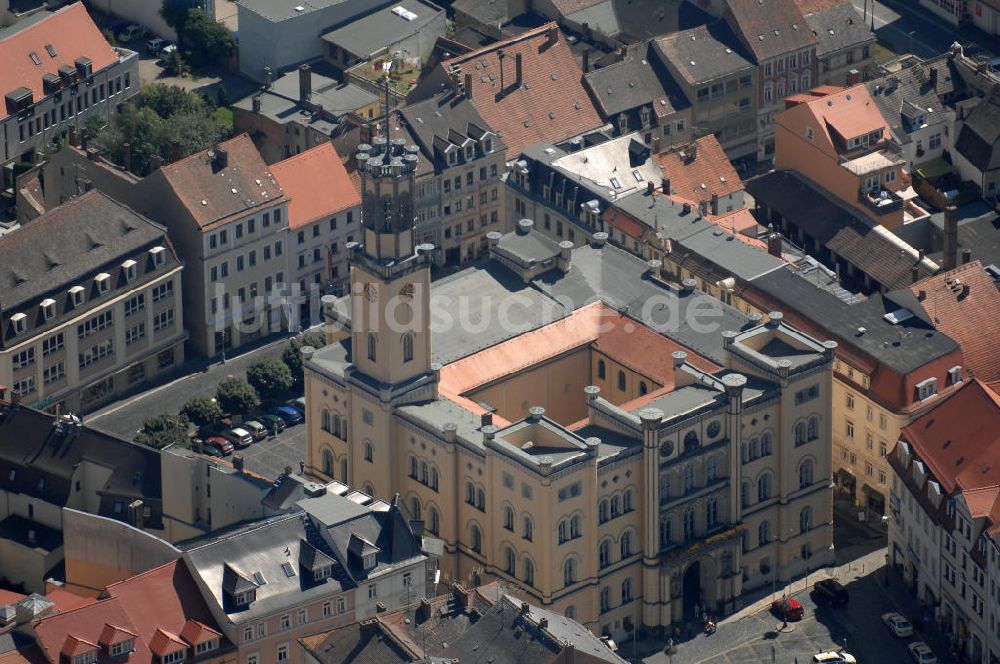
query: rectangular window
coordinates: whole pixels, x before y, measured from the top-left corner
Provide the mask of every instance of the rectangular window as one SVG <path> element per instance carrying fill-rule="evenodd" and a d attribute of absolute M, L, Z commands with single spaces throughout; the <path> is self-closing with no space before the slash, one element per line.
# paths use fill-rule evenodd
<path fill-rule="evenodd" d="M 145 337 L 145 323 L 141 323 L 126 330 L 126 345 L 132 345 Z"/>
<path fill-rule="evenodd" d="M 330 617 L 332 614 L 332 604 L 328 601 L 322 605 L 322 613 L 323 617 Z"/>
<path fill-rule="evenodd" d="M 14 382 L 12 388 L 13 392 L 21 396 L 27 396 L 35 391 L 35 381 L 34 376 L 29 376 L 22 380 Z"/>
<path fill-rule="evenodd" d="M 65 364 L 62 360 L 57 363 L 44 368 L 43 375 L 43 382 L 47 385 L 59 380 L 65 376 Z"/>
<path fill-rule="evenodd" d="M 43 356 L 47 356 L 55 352 L 62 350 L 64 346 L 64 336 L 61 332 L 47 339 L 43 340 Z"/>
<path fill-rule="evenodd" d="M 337 613 L 342 614 L 346 612 L 346 601 L 344 597 L 336 597 L 337 607 Z"/>
<path fill-rule="evenodd" d="M 145 308 L 145 295 L 141 293 L 135 296 L 134 296 L 126 301 L 124 307 L 124 311 L 125 317 L 129 317 Z"/>
<path fill-rule="evenodd" d="M 13 369 L 17 370 L 28 366 L 34 363 L 35 359 L 35 349 L 32 347 L 15 354 L 12 359 Z"/>
<path fill-rule="evenodd" d="M 159 331 L 169 327 L 174 324 L 174 310 L 171 308 L 158 313 L 154 318 L 154 331 Z"/>
<path fill-rule="evenodd" d="M 104 329 L 108 328 L 112 323 L 113 318 L 111 310 L 107 310 L 77 326 L 78 337 L 82 339 Z"/>
<path fill-rule="evenodd" d="M 152 298 L 153 302 L 156 302 L 171 296 L 173 292 L 173 283 L 172 280 L 158 285 L 152 289 Z"/>

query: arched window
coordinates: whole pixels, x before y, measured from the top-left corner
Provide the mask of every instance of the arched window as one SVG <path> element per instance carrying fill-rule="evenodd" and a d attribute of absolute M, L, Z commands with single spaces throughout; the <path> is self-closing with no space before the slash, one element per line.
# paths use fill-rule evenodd
<path fill-rule="evenodd" d="M 532 541 L 533 539 L 533 522 L 529 516 L 525 516 L 523 520 L 523 537 L 525 540 Z"/>
<path fill-rule="evenodd" d="M 610 589 L 606 586 L 601 588 L 600 593 L 600 612 L 603 613 L 609 611 L 611 607 L 610 604 Z"/>
<path fill-rule="evenodd" d="M 741 455 L 742 463 L 746 464 L 750 461 L 749 446 L 748 442 L 743 442 L 741 445 Z"/>
<path fill-rule="evenodd" d="M 324 408 L 321 412 L 321 429 L 327 432 L 331 432 L 330 412 Z"/>
<path fill-rule="evenodd" d="M 750 499 L 751 485 L 749 480 L 743 480 L 741 488 L 741 503 L 744 508 L 750 506 Z"/>
<path fill-rule="evenodd" d="M 670 518 L 664 518 L 660 521 L 659 528 L 660 549 L 664 549 L 670 545 L 672 538 L 672 528 Z"/>
<path fill-rule="evenodd" d="M 432 467 L 430 473 L 430 486 L 433 490 L 437 491 L 439 487 L 439 479 L 438 470 Z"/>
<path fill-rule="evenodd" d="M 813 483 L 813 463 L 812 459 L 807 458 L 802 460 L 799 466 L 799 484 L 800 488 L 805 488 L 809 486 Z"/>
<path fill-rule="evenodd" d="M 622 391 L 626 390 L 626 377 L 624 371 L 619 370 L 618 375 L 618 389 Z"/>
<path fill-rule="evenodd" d="M 758 502 L 768 500 L 771 496 L 771 477 L 769 473 L 765 472 L 758 479 L 757 485 L 758 491 Z"/>
<path fill-rule="evenodd" d="M 609 504 L 607 499 L 602 499 L 599 503 L 599 522 L 603 523 L 609 520 Z"/>
<path fill-rule="evenodd" d="M 563 569 L 564 581 L 564 586 L 569 586 L 576 582 L 577 576 L 577 564 L 575 559 L 569 558 L 564 563 Z"/>
<path fill-rule="evenodd" d="M 369 332 L 367 336 L 367 356 L 370 361 L 376 361 L 377 353 L 377 335 L 373 332 Z"/>
<path fill-rule="evenodd" d="M 686 466 L 683 471 L 683 484 L 685 493 L 693 491 L 695 487 L 695 469 L 693 463 Z"/>
<path fill-rule="evenodd" d="M 634 508 L 633 501 L 633 490 L 630 488 L 626 489 L 623 495 L 623 508 L 625 513 L 631 512 Z"/>
<path fill-rule="evenodd" d="M 335 413 L 333 416 L 332 425 L 332 433 L 338 437 L 343 438 L 341 434 L 341 419 L 340 415 Z"/>
<path fill-rule="evenodd" d="M 474 552 L 480 553 L 482 548 L 482 538 L 480 528 L 476 525 L 471 526 L 471 547 Z"/>
<path fill-rule="evenodd" d="M 530 586 L 534 586 L 534 566 L 533 562 L 529 559 L 524 559 L 523 566 L 523 579 L 526 584 Z"/>
<path fill-rule="evenodd" d="M 348 463 L 347 458 L 341 460 L 341 480 L 344 484 L 348 483 Z"/>
<path fill-rule="evenodd" d="M 408 362 L 413 360 L 413 343 L 414 341 L 412 333 L 407 333 L 402 336 L 403 352 L 403 361 Z"/>
<path fill-rule="evenodd" d="M 409 464 L 410 468 L 409 473 L 409 477 L 413 479 L 417 479 L 418 475 L 418 462 L 415 456 L 410 455 L 409 460 Z"/>
<path fill-rule="evenodd" d="M 761 439 L 761 452 L 762 456 L 770 456 L 773 452 L 773 436 L 771 432 L 763 432 Z"/>
<path fill-rule="evenodd" d="M 622 534 L 620 541 L 620 550 L 621 558 L 624 559 L 632 555 L 632 535 L 630 531 L 627 531 Z"/>
<path fill-rule="evenodd" d="M 647 385 L 644 381 L 640 381 L 639 386 L 639 395 L 645 395 L 648 393 L 648 389 Z"/>
<path fill-rule="evenodd" d="M 475 488 L 471 481 L 467 481 L 466 486 L 466 502 L 471 505 L 475 505 Z"/>
<path fill-rule="evenodd" d="M 485 491 L 480 487 L 477 491 L 476 500 L 476 506 L 480 511 L 485 511 Z"/>
<path fill-rule="evenodd" d="M 683 520 L 684 532 L 684 537 L 685 541 L 692 540 L 695 536 L 695 512 L 693 508 L 689 508 L 684 514 Z"/>
<path fill-rule="evenodd" d="M 323 450 L 323 473 L 329 477 L 333 477 L 334 460 L 333 453 L 329 450 Z"/>
<path fill-rule="evenodd" d="M 576 611 L 575 606 L 571 605 L 567 606 L 564 613 L 565 617 L 571 620 L 575 620 L 576 616 Z"/>
<path fill-rule="evenodd" d="M 621 601 L 623 605 L 633 600 L 632 581 L 629 577 L 623 580 L 621 587 Z"/>
<path fill-rule="evenodd" d="M 771 542 L 771 533 L 769 521 L 766 520 L 761 522 L 758 528 L 758 546 L 763 546 Z"/>
<path fill-rule="evenodd" d="M 620 500 L 618 496 L 613 496 L 611 499 L 611 518 L 616 518 L 621 514 L 620 505 Z"/>
<path fill-rule="evenodd" d="M 411 498 L 411 515 L 414 520 L 421 520 L 421 505 L 419 499 L 415 496 Z"/>
<path fill-rule="evenodd" d="M 341 422 L 340 437 L 343 440 L 347 440 L 348 436 L 348 421 L 346 417 L 344 417 Z"/>
<path fill-rule="evenodd" d="M 794 434 L 795 444 L 799 445 L 803 444 L 807 442 L 806 432 L 806 423 L 801 421 L 796 423 L 794 429 Z"/>
<path fill-rule="evenodd" d="M 671 488 L 670 477 L 669 473 L 663 472 L 659 478 L 659 483 L 660 501 L 663 502 L 670 497 Z"/>
<path fill-rule="evenodd" d="M 373 463 L 374 459 L 374 448 L 371 442 L 365 442 L 364 447 L 364 457 L 367 462 Z"/>
<path fill-rule="evenodd" d="M 819 417 L 815 415 L 809 417 L 808 424 L 808 440 L 810 441 L 815 440 L 819 438 Z"/>
<path fill-rule="evenodd" d="M 690 431 L 685 435 L 684 442 L 684 451 L 687 452 L 698 447 L 699 443 L 699 440 L 696 432 Z"/>
<path fill-rule="evenodd" d="M 800 511 L 800 533 L 806 533 L 812 528 L 812 512 L 811 507 L 807 506 Z"/>
<path fill-rule="evenodd" d="M 599 547 L 599 567 L 602 569 L 610 565 L 611 561 L 611 542 L 609 539 L 601 540 Z"/>
<path fill-rule="evenodd" d="M 760 448 L 759 441 L 758 437 L 755 436 L 750 439 L 750 460 L 756 459 L 760 457 Z"/>
<path fill-rule="evenodd" d="M 515 555 L 513 550 L 509 547 L 505 547 L 503 556 L 504 558 L 504 571 L 511 576 L 515 576 Z"/>
<path fill-rule="evenodd" d="M 581 537 L 581 519 L 578 515 L 574 515 L 570 521 L 570 537 L 573 539 Z"/>
<path fill-rule="evenodd" d="M 440 516 L 438 511 L 436 507 L 431 507 L 429 511 L 430 518 L 429 521 L 429 528 L 430 532 L 436 535 L 439 534 L 440 528 Z"/>
<path fill-rule="evenodd" d="M 605 363 L 603 359 L 599 359 L 597 363 L 597 375 L 598 379 L 603 380 L 606 378 L 606 367 Z"/>
<path fill-rule="evenodd" d="M 719 461 L 718 457 L 713 455 L 708 458 L 706 462 L 706 482 L 714 482 L 718 477 L 718 471 Z"/>
<path fill-rule="evenodd" d="M 420 467 L 420 482 L 426 485 L 429 483 L 428 466 L 426 462 L 421 462 Z"/>
<path fill-rule="evenodd" d="M 560 544 L 565 542 L 569 539 L 568 534 L 568 523 L 564 520 L 559 522 L 557 527 L 558 533 L 558 540 Z"/>
<path fill-rule="evenodd" d="M 504 528 L 510 531 L 513 531 L 514 525 L 514 518 L 515 518 L 513 509 L 509 506 L 504 506 Z"/>
<path fill-rule="evenodd" d="M 718 501 L 715 499 L 710 499 L 706 506 L 706 527 L 709 529 L 714 528 L 718 523 Z"/>

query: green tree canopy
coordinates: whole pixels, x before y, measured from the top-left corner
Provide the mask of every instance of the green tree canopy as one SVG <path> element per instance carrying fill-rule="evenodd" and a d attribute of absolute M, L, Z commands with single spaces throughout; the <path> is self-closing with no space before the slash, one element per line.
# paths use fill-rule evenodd
<path fill-rule="evenodd" d="M 269 358 L 253 364 L 247 370 L 247 382 L 265 397 L 274 397 L 290 389 L 293 383 L 293 376 L 288 366 L 280 360 L 275 358 Z"/>
<path fill-rule="evenodd" d="M 281 359 L 290 369 L 295 385 L 301 385 L 303 381 L 303 362 L 301 352 L 301 348 L 305 346 L 310 346 L 314 348 L 319 348 L 325 345 L 325 339 L 322 333 L 318 332 L 307 332 L 302 335 L 291 339 L 283 352 Z"/>
<path fill-rule="evenodd" d="M 188 422 L 184 416 L 174 416 L 163 414 L 145 420 L 140 431 L 136 436 L 135 442 L 157 449 L 161 449 L 171 444 L 178 443 L 187 444 Z"/>
<path fill-rule="evenodd" d="M 222 409 L 216 401 L 210 398 L 194 398 L 185 403 L 181 410 L 181 415 L 185 417 L 190 421 L 199 426 L 203 426 L 214 423 L 222 419 L 223 415 Z"/>
<path fill-rule="evenodd" d="M 253 387 L 246 380 L 231 376 L 221 381 L 217 389 L 217 402 L 224 412 L 230 414 L 246 414 L 259 404 L 259 396 Z"/>

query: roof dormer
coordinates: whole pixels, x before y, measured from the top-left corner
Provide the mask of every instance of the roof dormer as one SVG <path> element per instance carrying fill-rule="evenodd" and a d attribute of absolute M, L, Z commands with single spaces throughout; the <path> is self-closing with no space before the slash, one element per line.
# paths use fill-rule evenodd
<path fill-rule="evenodd" d="M 98 640 L 100 645 L 108 656 L 112 658 L 126 658 L 134 649 L 136 634 L 122 627 L 106 623 Z"/>
<path fill-rule="evenodd" d="M 332 576 L 335 562 L 331 557 L 304 539 L 300 541 L 299 564 L 305 572 L 307 578 L 311 578 L 315 582 L 320 582 Z"/>
<path fill-rule="evenodd" d="M 184 661 L 186 657 L 188 646 L 187 642 L 177 635 L 167 631 L 161 628 L 157 628 L 149 642 L 149 649 L 158 659 L 160 664 L 178 664 Z"/>
<path fill-rule="evenodd" d="M 365 573 L 369 572 L 375 568 L 377 564 L 377 554 L 381 551 L 374 544 L 357 534 L 352 532 L 348 546 L 348 552 L 352 560 L 352 564 L 359 566 Z"/>
<path fill-rule="evenodd" d="M 225 599 L 233 608 L 240 610 L 247 608 L 250 604 L 256 600 L 256 592 L 258 585 L 254 580 L 237 570 L 231 564 L 225 563 L 222 584 L 222 588 Z"/>
<path fill-rule="evenodd" d="M 93 664 L 97 661 L 99 648 L 98 644 L 92 642 L 73 635 L 68 635 L 60 652 L 65 661 L 69 664 Z"/>

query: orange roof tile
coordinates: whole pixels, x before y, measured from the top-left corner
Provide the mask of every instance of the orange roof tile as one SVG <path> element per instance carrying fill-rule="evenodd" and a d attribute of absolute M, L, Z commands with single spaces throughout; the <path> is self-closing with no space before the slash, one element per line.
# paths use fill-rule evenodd
<path fill-rule="evenodd" d="M 14 33 L 0 42 L 0 95 L 4 95 L 20 87 L 32 89 L 35 102 L 44 97 L 43 76 L 47 74 L 57 74 L 61 66 L 75 67 L 74 61 L 82 56 L 92 60 L 92 69 L 95 73 L 118 61 L 118 55 L 108 43 L 92 20 L 81 2 L 77 2 L 55 12 L 50 16 Z M 36 65 L 32 59 L 32 53 L 41 61 Z M 47 45 L 51 47 L 55 55 L 50 54 Z"/>
<path fill-rule="evenodd" d="M 226 166 L 220 168 L 221 164 L 209 156 L 210 150 L 203 150 L 159 169 L 176 195 L 200 227 L 205 228 L 243 212 L 257 208 L 272 206 L 284 199 L 284 195 L 249 136 L 243 133 L 218 145 L 226 153 Z"/>
<path fill-rule="evenodd" d="M 108 645 L 136 638 L 137 634 L 130 630 L 110 623 L 106 623 L 98 639 L 98 643 L 104 645 Z"/>
<path fill-rule="evenodd" d="M 96 602 L 96 598 L 80 596 L 61 588 L 55 588 L 45 595 L 46 599 L 54 603 L 54 608 L 61 612 L 69 611 L 92 604 Z M 0 600 L 0 604 L 4 603 Z"/>
<path fill-rule="evenodd" d="M 1000 354 L 993 342 L 1000 336 L 1000 293 L 980 262 L 976 260 L 923 280 L 911 286 L 910 290 L 917 296 L 922 292 L 926 295 L 921 303 L 926 314 L 933 321 L 936 328 L 955 340 L 961 347 L 965 363 L 975 377 L 987 382 L 1000 381 Z"/>
<path fill-rule="evenodd" d="M 860 136 L 882 128 L 884 137 L 890 136 L 890 129 L 876 104 L 872 99 L 865 85 L 859 84 L 818 98 L 805 104 L 819 121 L 819 125 L 831 128 L 844 139 Z"/>
<path fill-rule="evenodd" d="M 823 11 L 846 4 L 849 4 L 849 0 L 795 0 L 795 2 L 801 12 L 807 16 L 816 12 Z"/>
<path fill-rule="evenodd" d="M 180 634 L 181 638 L 188 643 L 194 645 L 214 640 L 221 637 L 221 633 L 194 619 L 189 619 L 185 624 Z"/>
<path fill-rule="evenodd" d="M 690 155 L 690 146 L 679 146 L 657 155 L 655 159 L 663 171 L 664 178 L 669 178 L 671 183 L 671 191 L 678 196 L 696 203 L 710 199 L 714 193 L 721 197 L 743 190 L 743 185 L 737 172 L 724 152 L 713 133 L 695 140 L 696 151 L 694 160 L 682 158 L 679 153 L 684 151 L 686 156 Z"/>
<path fill-rule="evenodd" d="M 161 658 L 171 653 L 184 650 L 188 647 L 187 643 L 177 635 L 157 627 L 149 642 L 150 651 Z"/>
<path fill-rule="evenodd" d="M 288 215 L 289 228 L 295 229 L 315 221 L 361 205 L 360 193 L 352 181 L 332 143 L 325 142 L 304 152 L 272 165 L 270 169 L 277 183 L 289 200 Z"/>
<path fill-rule="evenodd" d="M 448 60 L 439 65 L 447 75 L 449 71 L 456 71 L 462 82 L 466 72 L 473 76 L 472 103 L 491 129 L 499 133 L 510 155 L 517 155 L 530 145 L 542 142 L 556 143 L 604 124 L 582 82 L 582 72 L 569 46 L 555 23 L 549 23 L 514 37 Z M 515 87 L 515 60 L 519 54 L 522 60 L 522 86 Z M 498 54 L 504 52 L 503 67 L 504 91 L 500 90 L 500 60 Z"/>
<path fill-rule="evenodd" d="M 98 644 L 83 639 L 74 635 L 70 634 L 66 638 L 60 652 L 61 655 L 71 658 L 77 655 L 96 650 L 99 648 Z"/>

